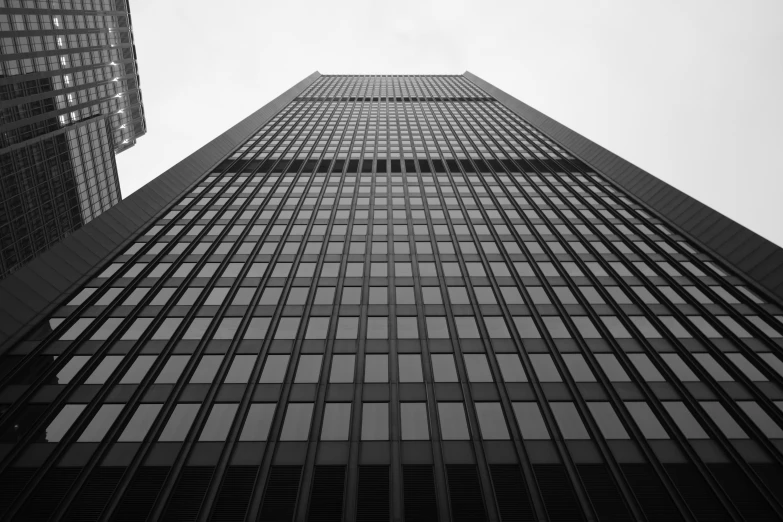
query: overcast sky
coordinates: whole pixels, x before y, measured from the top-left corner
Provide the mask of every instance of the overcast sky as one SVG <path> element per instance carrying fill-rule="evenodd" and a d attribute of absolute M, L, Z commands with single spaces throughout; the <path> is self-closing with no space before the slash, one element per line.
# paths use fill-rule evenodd
<path fill-rule="evenodd" d="M 186 2 L 131 0 L 132 18 L 148 132 L 117 158 L 122 194 L 127 196 L 316 70 L 324 74 L 459 74 L 469 71 L 774 242 L 783 246 L 783 170 L 779 156 L 783 151 L 783 0 L 707 1 L 490 1 L 470 2 L 458 0 L 324 1 L 190 0 Z"/>

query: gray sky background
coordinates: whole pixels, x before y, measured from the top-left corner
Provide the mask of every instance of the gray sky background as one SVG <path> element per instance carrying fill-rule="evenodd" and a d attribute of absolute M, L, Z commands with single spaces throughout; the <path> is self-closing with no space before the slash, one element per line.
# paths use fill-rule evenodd
<path fill-rule="evenodd" d="M 127 196 L 317 69 L 324 74 L 462 74 L 466 69 L 774 242 L 783 246 L 783 172 L 779 158 L 783 145 L 783 0 L 591 1 L 493 1 L 469 2 L 460 0 L 324 1 L 190 0 L 186 2 L 131 0 L 132 18 L 148 131 L 133 148 L 117 157 L 123 196 Z"/>

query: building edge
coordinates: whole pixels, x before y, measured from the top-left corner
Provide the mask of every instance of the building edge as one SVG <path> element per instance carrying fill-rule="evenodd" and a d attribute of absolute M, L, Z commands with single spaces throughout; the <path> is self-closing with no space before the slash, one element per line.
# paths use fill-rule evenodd
<path fill-rule="evenodd" d="M 770 300 L 783 305 L 783 249 L 775 244 L 599 145 L 525 103 L 520 101 L 467 70 L 463 76 L 482 89 L 517 115 L 524 119 L 599 173 L 606 176 L 642 203 L 663 221 L 674 225 L 692 240 L 765 292 Z"/>
<path fill-rule="evenodd" d="M 107 259 L 126 247 L 139 231 L 151 220 L 162 214 L 175 204 L 179 197 L 231 154 L 235 149 L 322 75 L 316 71 L 148 183 L 103 214 L 80 229 L 0 282 L 0 355 L 25 335 L 61 303 L 62 299 L 94 275 Z"/>

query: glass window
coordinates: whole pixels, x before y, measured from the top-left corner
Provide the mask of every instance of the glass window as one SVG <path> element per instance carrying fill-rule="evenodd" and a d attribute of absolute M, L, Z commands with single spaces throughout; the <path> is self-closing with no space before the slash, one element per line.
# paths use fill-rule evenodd
<path fill-rule="evenodd" d="M 704 353 L 696 353 L 692 355 L 710 374 L 716 381 L 723 382 L 729 382 L 734 380 L 726 371 L 710 354 Z"/>
<path fill-rule="evenodd" d="M 628 331 L 618 318 L 613 316 L 603 316 L 600 318 L 613 337 L 618 339 L 623 338 L 630 338 L 632 337 Z"/>
<path fill-rule="evenodd" d="M 429 316 L 426 317 L 427 333 L 428 338 L 433 339 L 446 339 L 450 338 L 447 322 L 445 317 L 437 317 Z"/>
<path fill-rule="evenodd" d="M 572 316 L 572 319 L 579 332 L 582 337 L 586 339 L 590 339 L 601 338 L 601 335 L 592 322 L 588 317 L 582 316 Z"/>
<path fill-rule="evenodd" d="M 56 377 L 57 381 L 57 384 L 68 384 L 87 362 L 92 357 L 84 355 L 75 355 L 61 368 Z"/>
<path fill-rule="evenodd" d="M 397 317 L 397 339 L 415 338 L 419 338 L 417 318 L 415 317 Z"/>
<path fill-rule="evenodd" d="M 596 358 L 600 366 L 611 382 L 630 382 L 630 378 L 625 371 L 614 354 L 595 354 Z"/>
<path fill-rule="evenodd" d="M 401 408 L 401 424 L 402 440 L 429 440 L 430 437 L 427 414 L 426 403 L 414 403 L 404 402 L 400 404 Z"/>
<path fill-rule="evenodd" d="M 357 339 L 358 333 L 359 317 L 339 317 L 338 322 L 336 336 L 337 339 Z"/>
<path fill-rule="evenodd" d="M 512 404 L 515 416 L 524 440 L 546 440 L 550 439 L 549 433 L 540 411 L 539 405 L 534 402 L 514 402 Z"/>
<path fill-rule="evenodd" d="M 771 353 L 760 353 L 759 356 L 775 371 L 781 376 L 783 377 L 783 362 L 778 357 Z"/>
<path fill-rule="evenodd" d="M 511 337 L 505 321 L 503 317 L 495 316 L 486 316 L 484 319 L 489 336 L 494 339 L 510 338 Z"/>
<path fill-rule="evenodd" d="M 323 423 L 321 433 L 321 440 L 335 440 L 339 441 L 348 440 L 349 436 L 351 411 L 351 403 L 326 403 L 324 411 Z"/>
<path fill-rule="evenodd" d="M 527 382 L 527 377 L 518 354 L 496 354 L 496 356 L 501 373 L 505 382 Z"/>
<path fill-rule="evenodd" d="M 517 329 L 521 338 L 540 338 L 541 336 L 532 318 L 530 317 L 514 317 L 514 322 Z"/>
<path fill-rule="evenodd" d="M 251 405 L 240 436 L 240 441 L 266 441 L 268 437 L 276 406 L 274 403 L 257 403 Z"/>
<path fill-rule="evenodd" d="M 754 401 L 738 401 L 737 403 L 745 413 L 755 423 L 765 436 L 771 439 L 779 439 L 783 438 L 783 431 L 777 423 Z"/>
<path fill-rule="evenodd" d="M 294 380 L 295 383 L 318 383 L 320 375 L 323 357 L 323 356 L 319 354 L 317 355 L 300 355 L 299 362 Z"/>
<path fill-rule="evenodd" d="M 458 381 L 456 368 L 453 356 L 450 354 L 432 354 L 431 356 L 434 378 L 435 382 L 456 382 Z"/>
<path fill-rule="evenodd" d="M 698 382 L 699 379 L 690 368 L 682 359 L 678 354 L 668 353 L 663 353 L 659 355 L 680 380 L 684 382 Z"/>
<path fill-rule="evenodd" d="M 388 302 L 388 287 L 370 287 L 369 292 L 369 305 L 386 305 Z"/>
<path fill-rule="evenodd" d="M 480 336 L 474 316 L 457 316 L 454 318 L 457 328 L 458 338 L 462 339 L 473 338 L 479 338 Z"/>
<path fill-rule="evenodd" d="M 124 319 L 118 318 L 108 318 L 93 334 L 90 338 L 90 340 L 107 340 L 109 337 L 116 329 L 123 320 Z"/>
<path fill-rule="evenodd" d="M 596 378 L 582 355 L 578 354 L 563 354 L 562 356 L 569 371 L 576 382 L 596 382 Z"/>
<path fill-rule="evenodd" d="M 75 322 L 71 328 L 61 335 L 60 340 L 74 340 L 91 324 L 94 319 L 92 318 L 80 318 Z"/>
<path fill-rule="evenodd" d="M 240 355 L 235 356 L 224 382 L 227 383 L 247 383 L 254 368 L 257 357 L 257 355 Z"/>
<path fill-rule="evenodd" d="M 161 371 L 158 375 L 155 381 L 155 384 L 171 384 L 176 383 L 182 373 L 190 358 L 190 355 L 172 355 L 168 360 Z"/>
<path fill-rule="evenodd" d="M 421 362 L 421 356 L 418 354 L 398 354 L 399 376 L 399 380 L 401 383 L 406 382 L 423 382 L 423 374 Z"/>
<path fill-rule="evenodd" d="M 189 326 L 184 335 L 183 334 L 183 339 L 190 340 L 199 340 L 203 338 L 205 333 L 209 326 L 212 321 L 212 318 L 196 318 Z"/>
<path fill-rule="evenodd" d="M 352 383 L 354 378 L 355 356 L 353 355 L 336 354 L 332 356 L 332 363 L 329 383 Z"/>
<path fill-rule="evenodd" d="M 314 300 L 314 304 L 319 305 L 329 305 L 333 304 L 334 300 L 335 292 L 335 287 L 329 286 L 320 286 L 317 290 Z"/>
<path fill-rule="evenodd" d="M 124 407 L 124 404 L 104 404 L 101 407 L 77 440 L 77 442 L 100 442 L 104 437 L 111 426 Z"/>
<path fill-rule="evenodd" d="M 64 436 L 72 425 L 82 412 L 86 406 L 81 404 L 69 404 L 64 406 L 53 420 L 49 424 L 46 429 L 45 438 L 46 442 L 59 442 Z"/>
<path fill-rule="evenodd" d="M 582 439 L 589 439 L 590 437 L 574 404 L 570 402 L 552 402 L 550 404 L 554 416 L 560 430 L 563 435 L 564 439 L 571 439 L 575 440 Z"/>
<path fill-rule="evenodd" d="M 139 355 L 134 361 L 131 366 L 120 381 L 120 384 L 139 384 L 145 376 L 156 360 L 158 356 L 150 355 Z"/>
<path fill-rule="evenodd" d="M 244 339 L 251 340 L 261 340 L 265 338 L 270 323 L 270 319 L 265 317 L 253 317 L 250 322 L 248 328 L 243 337 Z"/>
<path fill-rule="evenodd" d="M 268 355 L 261 375 L 258 383 L 283 383 L 290 358 L 289 355 Z"/>
<path fill-rule="evenodd" d="M 727 353 L 726 357 L 745 374 L 748 379 L 757 382 L 763 382 L 768 380 L 745 356 L 739 353 Z"/>
<path fill-rule="evenodd" d="M 388 339 L 388 317 L 384 316 L 379 317 L 368 317 L 367 322 L 367 339 Z"/>
<path fill-rule="evenodd" d="M 361 440 L 389 440 L 389 403 L 363 403 L 362 414 L 362 425 Z"/>
<path fill-rule="evenodd" d="M 702 427 L 684 403 L 673 401 L 663 402 L 664 407 L 687 439 L 708 439 L 709 437 Z"/>
<path fill-rule="evenodd" d="M 137 318 L 126 331 L 122 334 L 121 340 L 138 340 L 142 335 L 147 328 L 152 322 L 152 318 L 145 318 Z M 153 336 L 154 339 L 158 337 Z M 74 328 L 77 326 L 76 324 Z"/>
<path fill-rule="evenodd" d="M 560 375 L 552 359 L 551 355 L 545 354 L 530 354 L 530 359 L 538 379 L 542 382 L 561 382 L 562 380 Z"/>
<path fill-rule="evenodd" d="M 221 340 L 232 340 L 241 322 L 241 318 L 235 317 L 228 317 L 222 319 L 214 335 L 214 339 Z"/>
<path fill-rule="evenodd" d="M 201 404 L 177 404 L 166 425 L 163 431 L 158 438 L 159 441 L 184 441 L 196 416 Z"/>
<path fill-rule="evenodd" d="M 625 405 L 639 428 L 647 439 L 667 439 L 670 437 L 646 402 L 637 402 L 626 402 Z"/>
<path fill-rule="evenodd" d="M 238 408 L 238 403 L 215 403 L 212 408 L 202 431 L 199 437 L 199 441 L 225 441 L 228 435 Z"/>
<path fill-rule="evenodd" d="M 133 415 L 118 439 L 119 442 L 139 442 L 143 441 L 162 408 L 163 404 L 141 404 Z"/>
<path fill-rule="evenodd" d="M 305 335 L 305 339 L 326 339 L 328 332 L 330 319 L 327 317 L 311 317 L 309 320 L 307 331 Z"/>
<path fill-rule="evenodd" d="M 300 321 L 300 318 L 296 317 L 282 317 L 279 322 L 277 330 L 275 333 L 275 339 L 295 339 L 298 329 Z"/>
<path fill-rule="evenodd" d="M 588 402 L 587 404 L 601 432 L 606 439 L 628 439 L 630 438 L 623 425 L 612 406 L 609 402 Z"/>
<path fill-rule="evenodd" d="M 464 354 L 464 358 L 469 380 L 471 382 L 493 382 L 492 374 L 488 364 L 487 357 L 483 354 L 474 354 Z"/>
<path fill-rule="evenodd" d="M 481 435 L 484 440 L 505 440 L 510 438 L 501 406 L 499 402 L 477 402 L 475 404 Z"/>
<path fill-rule="evenodd" d="M 662 382 L 666 380 L 663 377 L 646 354 L 636 353 L 632 353 L 627 355 L 632 363 L 647 382 Z"/>
<path fill-rule="evenodd" d="M 191 377 L 189 382 L 192 384 L 201 383 L 212 383 L 224 357 L 223 355 L 204 355 L 200 361 L 195 371 Z"/>
<path fill-rule="evenodd" d="M 562 339 L 571 337 L 570 333 L 560 317 L 552 316 L 544 316 L 543 320 L 547 330 L 553 339 Z"/>
<path fill-rule="evenodd" d="M 438 409 L 442 440 L 469 440 L 470 437 L 463 402 L 438 402 Z"/>
<path fill-rule="evenodd" d="M 388 362 L 388 355 L 384 354 L 367 354 L 365 360 L 364 382 L 373 382 L 380 383 L 389 381 Z"/>
<path fill-rule="evenodd" d="M 280 437 L 280 441 L 303 441 L 308 439 L 313 408 L 313 403 L 289 403 L 287 410 Z"/>
<path fill-rule="evenodd" d="M 721 403 L 714 401 L 700 401 L 701 406 L 707 413 L 727 438 L 732 439 L 746 439 L 748 436 L 735 420 L 726 410 Z"/>

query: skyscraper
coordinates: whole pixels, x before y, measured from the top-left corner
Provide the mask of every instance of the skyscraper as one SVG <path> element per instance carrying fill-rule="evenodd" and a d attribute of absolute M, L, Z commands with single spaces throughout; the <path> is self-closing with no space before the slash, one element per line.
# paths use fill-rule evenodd
<path fill-rule="evenodd" d="M 38 1 L 0 0 L 0 182 L 0 277 L 4 277 L 72 232 L 121 200 L 114 155 L 134 145 L 136 138 L 146 133 L 128 6 L 124 0 L 50 0 Z"/>
<path fill-rule="evenodd" d="M 9 520 L 552 520 L 777 520 L 783 517 L 781 459 L 783 388 L 782 250 L 469 73 L 461 76 L 322 76 L 316 72 L 1 283 L 0 512 Z"/>

